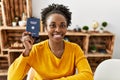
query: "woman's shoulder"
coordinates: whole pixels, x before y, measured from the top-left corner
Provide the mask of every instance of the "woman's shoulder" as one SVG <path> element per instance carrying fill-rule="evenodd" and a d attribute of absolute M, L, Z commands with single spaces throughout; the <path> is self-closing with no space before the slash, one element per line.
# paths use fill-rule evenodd
<path fill-rule="evenodd" d="M 81 46 L 76 43 L 67 41 L 65 41 L 65 46 L 66 50 L 73 52 L 75 52 L 76 55 L 76 50 L 78 52 L 79 50 L 82 54 L 82 50 Z"/>
<path fill-rule="evenodd" d="M 64 41 L 66 46 L 73 48 L 74 47 L 78 47 L 80 46 L 76 43 L 67 41 Z"/>
<path fill-rule="evenodd" d="M 48 40 L 43 40 L 45 41 L 42 41 L 33 45 L 33 47 L 41 47 L 45 46 L 48 42 Z"/>

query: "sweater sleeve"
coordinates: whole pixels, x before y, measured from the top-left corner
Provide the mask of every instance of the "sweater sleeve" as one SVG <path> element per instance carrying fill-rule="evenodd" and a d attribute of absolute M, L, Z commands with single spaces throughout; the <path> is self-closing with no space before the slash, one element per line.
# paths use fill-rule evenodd
<path fill-rule="evenodd" d="M 8 80 L 22 80 L 25 76 L 30 67 L 27 63 L 27 61 L 28 57 L 23 57 L 21 54 L 20 57 L 15 60 L 10 66 L 8 70 Z"/>
<path fill-rule="evenodd" d="M 79 46 L 77 45 L 75 49 L 75 65 L 78 70 L 78 73 L 74 75 L 60 78 L 61 79 L 56 79 L 59 80 L 93 80 L 93 75 L 89 64 L 83 52 Z"/>
<path fill-rule="evenodd" d="M 30 53 L 30 55 L 27 57 L 23 57 L 22 53 L 10 66 L 8 70 L 8 75 L 7 80 L 23 80 L 23 79 L 30 68 L 32 66 L 30 66 L 32 62 L 33 57 L 32 59 L 33 55 L 32 54 L 33 53 L 33 49 Z"/>

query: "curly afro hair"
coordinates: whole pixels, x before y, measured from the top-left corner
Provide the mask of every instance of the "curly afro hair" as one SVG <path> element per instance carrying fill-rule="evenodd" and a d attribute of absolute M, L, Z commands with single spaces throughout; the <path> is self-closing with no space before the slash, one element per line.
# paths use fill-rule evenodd
<path fill-rule="evenodd" d="M 57 13 L 62 15 L 66 18 L 67 22 L 67 26 L 70 26 L 71 22 L 71 14 L 72 14 L 67 7 L 67 6 L 57 4 L 54 4 L 50 5 L 47 7 L 43 9 L 42 10 L 41 15 L 43 26 L 47 25 L 46 24 L 46 21 L 47 17 L 51 14 Z"/>

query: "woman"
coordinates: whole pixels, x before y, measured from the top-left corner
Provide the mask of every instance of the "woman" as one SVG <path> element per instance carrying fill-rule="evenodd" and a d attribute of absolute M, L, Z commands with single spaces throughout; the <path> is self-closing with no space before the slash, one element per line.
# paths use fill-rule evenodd
<path fill-rule="evenodd" d="M 30 32 L 24 32 L 22 36 L 22 41 L 25 47 L 25 49 L 19 58 L 18 57 L 10 67 L 8 73 L 8 80 L 22 80 L 28 71 L 31 67 L 35 70 L 34 79 L 37 80 L 93 80 L 93 77 L 91 69 L 85 56 L 84 55 L 83 51 L 81 49 L 78 45 L 74 43 L 68 42 L 64 40 L 63 39 L 67 31 L 67 27 L 71 24 L 71 12 L 69 12 L 69 9 L 65 6 L 57 4 L 54 4 L 50 5 L 44 9 L 43 8 L 42 14 L 42 18 L 43 26 L 45 27 L 46 31 L 48 34 L 49 39 L 36 44 L 32 46 L 34 40 L 33 40 L 31 36 L 29 36 Z M 77 68 L 78 70 L 78 74 L 75 74 L 75 69 Z"/>

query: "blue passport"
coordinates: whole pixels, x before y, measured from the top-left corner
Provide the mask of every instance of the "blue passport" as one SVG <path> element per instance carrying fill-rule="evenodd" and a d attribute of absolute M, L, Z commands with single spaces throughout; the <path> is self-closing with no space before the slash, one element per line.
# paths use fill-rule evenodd
<path fill-rule="evenodd" d="M 40 25 L 40 19 L 38 18 L 28 18 L 27 20 L 26 31 L 31 32 L 31 36 L 34 37 L 39 37 Z"/>

